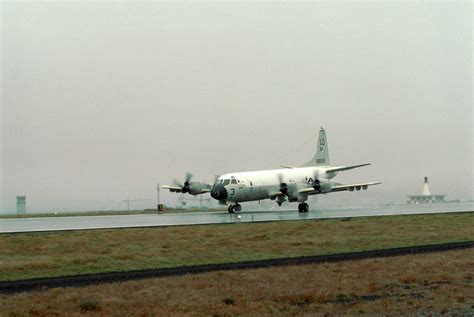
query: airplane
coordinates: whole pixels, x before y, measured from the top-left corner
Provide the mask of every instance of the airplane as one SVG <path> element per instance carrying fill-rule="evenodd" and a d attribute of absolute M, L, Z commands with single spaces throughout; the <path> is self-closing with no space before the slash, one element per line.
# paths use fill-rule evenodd
<path fill-rule="evenodd" d="M 370 182 L 350 184 L 339 183 L 331 180 L 340 172 L 369 165 L 369 163 L 347 166 L 331 166 L 329 162 L 329 153 L 325 129 L 321 127 L 319 133 L 316 151 L 312 159 L 300 167 L 284 166 L 280 169 L 227 173 L 217 178 L 213 186 L 198 182 L 193 185 L 188 178 L 184 185 L 162 186 L 173 192 L 187 192 L 194 195 L 210 192 L 212 198 L 218 200 L 220 204 L 228 206 L 228 212 L 232 213 L 242 211 L 240 203 L 268 199 L 275 200 L 280 207 L 286 200 L 290 203 L 298 202 L 298 212 L 307 213 L 310 208 L 306 202 L 309 196 L 344 191 L 365 190 L 370 186 L 381 184 L 381 182 Z"/>

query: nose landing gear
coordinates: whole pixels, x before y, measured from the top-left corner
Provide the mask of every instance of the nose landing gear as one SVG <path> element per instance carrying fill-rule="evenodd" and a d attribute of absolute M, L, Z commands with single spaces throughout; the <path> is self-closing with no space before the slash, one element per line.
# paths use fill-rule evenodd
<path fill-rule="evenodd" d="M 308 204 L 303 202 L 304 203 L 300 203 L 298 206 L 298 210 L 300 213 L 304 213 L 308 212 L 309 208 Z"/>
<path fill-rule="evenodd" d="M 237 203 L 236 205 L 229 205 L 228 207 L 228 211 L 229 213 L 240 212 L 241 210 L 241 205 Z"/>

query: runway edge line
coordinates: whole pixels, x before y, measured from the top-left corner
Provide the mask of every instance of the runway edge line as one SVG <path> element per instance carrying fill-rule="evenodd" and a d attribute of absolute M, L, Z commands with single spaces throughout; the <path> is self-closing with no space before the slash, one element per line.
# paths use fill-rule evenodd
<path fill-rule="evenodd" d="M 185 266 L 170 268 L 151 269 L 116 272 L 109 272 L 64 276 L 0 282 L 0 293 L 7 294 L 51 288 L 60 287 L 75 287 L 106 283 L 120 282 L 134 280 L 172 276 L 178 276 L 188 274 L 196 274 L 217 271 L 252 269 L 292 265 L 313 264 L 331 262 L 339 262 L 384 257 L 388 257 L 436 252 L 470 248 L 474 247 L 474 240 L 469 241 L 456 242 L 383 249 L 309 256 L 279 258 L 263 260 L 214 264 L 208 264 L 192 266 Z"/>

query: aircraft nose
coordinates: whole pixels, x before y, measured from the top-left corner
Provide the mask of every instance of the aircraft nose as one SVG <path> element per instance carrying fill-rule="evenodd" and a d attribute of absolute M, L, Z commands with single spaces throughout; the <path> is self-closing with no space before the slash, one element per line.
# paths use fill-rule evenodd
<path fill-rule="evenodd" d="M 211 191 L 211 195 L 214 199 L 219 200 L 225 200 L 228 196 L 228 195 L 227 191 L 223 185 L 219 184 L 213 187 Z"/>

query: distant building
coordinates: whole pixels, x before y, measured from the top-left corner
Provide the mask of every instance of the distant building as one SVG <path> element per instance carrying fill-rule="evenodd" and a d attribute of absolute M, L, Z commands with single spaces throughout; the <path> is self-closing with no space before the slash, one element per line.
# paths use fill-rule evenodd
<path fill-rule="evenodd" d="M 26 212 L 26 196 L 17 196 L 17 214 L 25 214 Z"/>
<path fill-rule="evenodd" d="M 438 195 L 440 194 L 432 195 L 431 193 L 428 184 L 428 177 L 425 177 L 421 195 L 408 195 L 409 198 L 407 202 L 409 204 L 418 204 L 439 203 L 443 203 L 445 202 L 445 198 L 443 198 L 447 195 Z"/>

